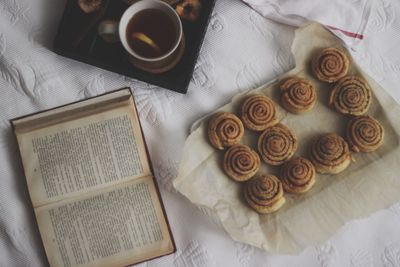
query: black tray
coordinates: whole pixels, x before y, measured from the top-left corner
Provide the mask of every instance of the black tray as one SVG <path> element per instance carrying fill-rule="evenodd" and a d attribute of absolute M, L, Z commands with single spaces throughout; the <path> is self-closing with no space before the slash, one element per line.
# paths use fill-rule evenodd
<path fill-rule="evenodd" d="M 130 6 L 121 0 L 102 0 L 102 10 L 94 14 L 86 14 L 81 11 L 76 0 L 68 0 L 54 42 L 54 49 L 56 53 L 89 64 L 114 72 L 118 73 L 156 85 L 181 93 L 186 93 L 189 83 L 191 79 L 198 55 L 215 2 L 215 0 L 203 0 L 201 14 L 198 20 L 194 22 L 182 21 L 186 44 L 185 50 L 183 56 L 177 65 L 169 71 L 159 74 L 153 74 L 139 69 L 135 67 L 129 62 L 128 57 L 121 43 L 111 44 L 104 41 L 97 34 L 97 24 L 105 19 L 119 20 L 123 12 Z M 92 27 L 88 26 L 92 23 Z"/>

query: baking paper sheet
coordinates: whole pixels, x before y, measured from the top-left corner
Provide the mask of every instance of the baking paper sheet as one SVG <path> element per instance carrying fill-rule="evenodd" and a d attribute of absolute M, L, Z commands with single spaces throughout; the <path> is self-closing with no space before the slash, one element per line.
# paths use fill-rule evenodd
<path fill-rule="evenodd" d="M 304 195 L 285 194 L 286 203 L 279 211 L 266 215 L 259 215 L 248 207 L 244 201 L 241 194 L 242 184 L 233 181 L 224 174 L 222 167 L 223 152 L 215 150 L 208 141 L 207 132 L 208 117 L 202 119 L 194 124 L 190 135 L 186 141 L 180 167 L 179 174 L 174 183 L 175 188 L 196 205 L 211 209 L 220 220 L 225 229 L 233 239 L 273 252 L 282 253 L 298 253 L 308 246 L 319 244 L 331 236 L 348 221 L 365 217 L 400 200 L 400 178 L 395 176 L 400 170 L 400 149 L 399 144 L 400 122 L 400 107 L 388 93 L 364 73 L 352 62 L 349 74 L 360 74 L 369 82 L 374 94 L 373 102 L 367 114 L 372 116 L 381 122 L 385 130 L 385 142 L 376 152 L 365 154 L 353 154 L 354 162 L 343 172 L 337 175 L 317 175 L 316 185 Z M 342 47 L 342 42 L 318 24 L 311 24 L 296 31 L 296 35 L 291 49 L 297 61 L 294 69 L 268 84 L 234 97 L 230 103 L 218 110 L 233 112 L 238 115 L 239 107 L 246 95 L 257 93 L 264 94 L 272 98 L 277 104 L 280 120 L 295 132 L 299 142 L 299 148 L 295 155 L 307 157 L 311 141 L 317 136 L 323 133 L 333 132 L 345 137 L 345 126 L 350 118 L 333 111 L 327 104 L 332 85 L 318 82 L 312 76 L 309 69 L 311 56 L 317 50 L 326 47 Z M 286 77 L 294 75 L 311 80 L 317 87 L 318 100 L 313 110 L 301 115 L 294 115 L 281 109 L 277 84 Z M 242 143 L 257 149 L 256 145 L 259 134 L 246 130 Z M 271 167 L 263 164 L 260 173 L 271 173 L 277 175 L 280 167 Z"/>

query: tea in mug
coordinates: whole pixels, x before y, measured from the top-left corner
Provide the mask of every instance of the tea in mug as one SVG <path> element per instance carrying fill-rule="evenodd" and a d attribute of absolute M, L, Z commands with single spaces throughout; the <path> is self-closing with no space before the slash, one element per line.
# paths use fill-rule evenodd
<path fill-rule="evenodd" d="M 139 12 L 132 17 L 127 26 L 126 37 L 128 43 L 131 49 L 139 55 L 146 58 L 156 58 L 164 55 L 171 51 L 176 43 L 178 37 L 176 28 L 172 19 L 165 13 L 157 9 L 146 9 Z"/>

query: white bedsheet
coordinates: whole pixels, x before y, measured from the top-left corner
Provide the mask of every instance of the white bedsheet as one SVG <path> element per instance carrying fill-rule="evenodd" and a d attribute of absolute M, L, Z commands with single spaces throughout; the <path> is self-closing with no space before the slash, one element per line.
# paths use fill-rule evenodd
<path fill-rule="evenodd" d="M 223 230 L 213 216 L 196 207 L 172 188 L 171 182 L 176 175 L 182 148 L 192 122 L 225 103 L 236 93 L 259 86 L 291 68 L 293 61 L 289 52 L 294 28 L 267 20 L 238 0 L 218 0 L 195 71 L 188 93 L 181 95 L 59 56 L 49 50 L 66 0 L 1 0 L 0 5 L 0 266 L 42 266 L 47 264 L 32 212 L 17 148 L 8 122 L 11 118 L 74 101 L 125 86 L 132 86 L 155 170 L 178 249 L 176 254 L 145 263 L 140 266 L 373 266 L 400 266 L 400 203 L 360 220 L 350 222 L 329 240 L 317 247 L 310 247 L 298 255 L 281 255 L 273 254 L 233 241 Z M 396 0 L 375 0 L 363 42 L 353 48 L 353 55 L 358 64 L 362 67 L 400 102 L 400 2 Z"/>

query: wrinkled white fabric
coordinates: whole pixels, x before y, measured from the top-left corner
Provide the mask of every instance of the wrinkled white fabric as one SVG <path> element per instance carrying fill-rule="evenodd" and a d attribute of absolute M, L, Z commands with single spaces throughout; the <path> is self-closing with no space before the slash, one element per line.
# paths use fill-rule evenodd
<path fill-rule="evenodd" d="M 46 261 L 32 211 L 17 148 L 8 119 L 64 104 L 125 86 L 132 86 L 150 153 L 178 250 L 176 254 L 151 261 L 140 266 L 366 266 L 400 266 L 400 204 L 376 213 L 365 219 L 349 222 L 333 237 L 320 246 L 308 248 L 298 255 L 290 256 L 267 253 L 250 246 L 235 242 L 226 234 L 216 219 L 193 205 L 186 199 L 172 189 L 171 182 L 176 175 L 184 142 L 194 121 L 229 101 L 231 97 L 239 92 L 259 86 L 291 68 L 293 61 L 289 52 L 294 28 L 267 20 L 239 0 L 218 0 L 207 33 L 188 92 L 185 96 L 59 56 L 51 51 L 51 46 L 66 0 L 1 0 L 0 5 L 0 248 L 0 266 L 46 266 Z M 400 19 L 400 4 L 398 0 L 376 0 L 365 33 L 365 39 L 354 48 L 353 55 L 358 64 L 398 100 L 400 96 L 398 85 L 400 77 Z"/>
<path fill-rule="evenodd" d="M 243 0 L 263 16 L 272 20 L 294 26 L 303 26 L 310 21 L 315 21 L 328 27 L 348 44 L 353 45 L 358 43 L 360 39 L 363 39 L 371 9 L 374 1 L 366 0 L 336 0 L 332 1 L 306 0 L 299 1 L 295 0 Z"/>

